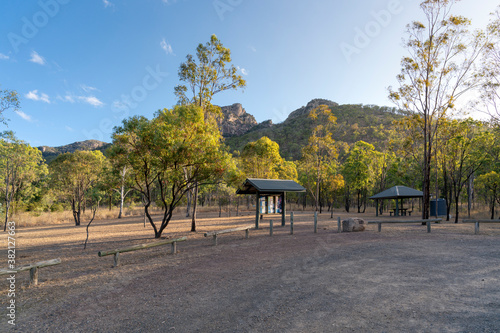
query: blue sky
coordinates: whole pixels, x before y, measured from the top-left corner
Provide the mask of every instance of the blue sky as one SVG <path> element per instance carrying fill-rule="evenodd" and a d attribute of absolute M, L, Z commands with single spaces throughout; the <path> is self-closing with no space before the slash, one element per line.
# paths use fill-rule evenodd
<path fill-rule="evenodd" d="M 269 119 L 276 123 L 285 120 L 288 114 L 315 98 L 326 98 L 342 104 L 372 104 L 393 106 L 387 97 L 387 87 L 396 84 L 395 78 L 400 69 L 400 58 L 406 54 L 402 44 L 406 24 L 421 17 L 419 1 L 401 0 L 301 0 L 71 0 L 2 0 L 0 4 L 0 88 L 16 90 L 22 99 L 19 112 L 8 111 L 4 116 L 9 119 L 7 129 L 14 131 L 18 137 L 34 146 L 57 146 L 90 139 L 111 142 L 112 127 L 119 125 L 124 117 L 143 115 L 149 118 L 159 109 L 172 107 L 176 102 L 174 87 L 179 84 L 177 70 L 187 54 L 194 54 L 197 44 L 206 42 L 215 33 L 225 46 L 231 49 L 233 63 L 248 82 L 245 91 L 223 92 L 214 97 L 213 103 L 221 106 L 239 103 L 260 122 Z M 476 27 L 485 28 L 489 15 L 499 3 L 495 0 L 463 0 L 453 11 L 471 18 Z"/>

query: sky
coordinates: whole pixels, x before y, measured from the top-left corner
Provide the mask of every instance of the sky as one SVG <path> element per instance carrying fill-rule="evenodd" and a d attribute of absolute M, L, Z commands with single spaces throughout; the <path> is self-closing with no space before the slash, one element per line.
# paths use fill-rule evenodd
<path fill-rule="evenodd" d="M 111 142 L 113 128 L 120 125 L 123 119 L 136 115 L 152 118 L 158 109 L 171 108 L 176 104 L 174 87 L 179 84 L 178 69 L 188 54 L 194 54 L 198 44 L 208 42 L 214 33 L 231 52 L 232 61 L 248 84 L 244 90 L 222 92 L 214 96 L 212 103 L 221 106 L 239 103 L 260 122 L 270 119 L 275 123 L 283 122 L 289 114 L 315 98 L 329 99 L 340 104 L 373 104 L 383 106 L 394 106 L 388 98 L 387 87 L 397 85 L 396 76 L 400 71 L 400 59 L 407 54 L 402 43 L 407 23 L 423 18 L 417 1 L 403 0 L 106 0 L 2 0 L 0 4 L 0 89 L 16 90 L 21 98 L 19 111 L 9 110 L 3 116 L 8 119 L 7 126 L 0 124 L 0 130 L 13 130 L 17 137 L 34 146 L 59 146 L 90 139 Z M 470 18 L 475 27 L 484 28 L 499 2 L 491 0 L 464 0 L 456 5 L 453 12 Z"/>

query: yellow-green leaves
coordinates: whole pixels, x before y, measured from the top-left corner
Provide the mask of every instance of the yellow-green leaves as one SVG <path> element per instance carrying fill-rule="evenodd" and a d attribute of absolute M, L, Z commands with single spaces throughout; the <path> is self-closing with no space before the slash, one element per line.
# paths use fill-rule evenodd
<path fill-rule="evenodd" d="M 278 179 L 284 179 L 297 180 L 297 172 L 295 164 L 291 162 L 284 161 L 279 152 L 279 145 L 267 137 L 262 137 L 259 140 L 246 144 L 241 154 L 240 160 L 241 162 L 241 166 L 247 178 Z"/>
<path fill-rule="evenodd" d="M 246 82 L 241 75 L 237 75 L 237 68 L 233 65 L 228 66 L 231 61 L 230 49 L 224 47 L 218 38 L 213 34 L 208 42 L 205 45 L 199 44 L 196 51 L 196 61 L 192 55 L 188 55 L 185 62 L 181 64 L 178 73 L 180 80 L 186 83 L 186 85 L 178 85 L 175 89 L 175 94 L 178 98 L 178 103 L 182 105 L 193 103 L 203 108 L 206 113 L 213 111 L 210 107 L 213 95 L 226 90 L 234 90 L 246 87 Z M 188 91 L 193 96 L 187 96 Z"/>

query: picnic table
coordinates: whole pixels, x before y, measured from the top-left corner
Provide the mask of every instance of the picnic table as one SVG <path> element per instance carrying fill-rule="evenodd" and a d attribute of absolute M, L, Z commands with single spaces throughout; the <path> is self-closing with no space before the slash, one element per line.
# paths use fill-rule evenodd
<path fill-rule="evenodd" d="M 392 215 L 397 216 L 406 216 L 407 212 L 408 209 L 406 208 L 398 208 L 400 209 L 394 208 L 390 213 L 391 217 Z M 399 210 L 399 214 L 397 214 L 398 212 Z M 412 213 L 410 212 L 409 212 L 410 214 Z"/>

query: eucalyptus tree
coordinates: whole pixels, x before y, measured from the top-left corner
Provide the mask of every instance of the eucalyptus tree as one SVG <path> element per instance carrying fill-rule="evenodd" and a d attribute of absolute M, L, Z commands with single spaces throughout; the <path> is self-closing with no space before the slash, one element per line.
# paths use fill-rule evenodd
<path fill-rule="evenodd" d="M 16 195 L 24 187 L 42 177 L 47 171 L 46 166 L 43 162 L 42 154 L 39 150 L 22 141 L 17 139 L 12 132 L 5 132 L 0 139 L 0 183 L 5 210 L 4 229 L 5 232 L 10 212 L 11 205 Z"/>
<path fill-rule="evenodd" d="M 374 185 L 374 175 L 375 171 L 374 168 L 375 164 L 374 162 L 380 153 L 376 152 L 374 146 L 363 141 L 357 141 L 355 144 L 348 157 L 342 167 L 342 174 L 349 189 L 355 191 L 357 198 L 357 205 L 358 213 L 361 213 L 361 206 L 364 206 L 363 212 L 365 211 L 367 194 L 370 187 Z"/>
<path fill-rule="evenodd" d="M 495 218 L 495 208 L 496 204 L 500 204 L 500 174 L 495 171 L 492 171 L 481 175 L 476 178 L 475 183 L 477 187 L 479 193 L 481 193 L 485 198 L 486 203 L 489 204 L 490 214 L 490 218 L 493 219 Z"/>
<path fill-rule="evenodd" d="M 179 79 L 184 83 L 175 87 L 175 94 L 178 99 L 178 104 L 182 105 L 193 104 L 198 106 L 203 109 L 206 122 L 217 122 L 217 119 L 221 116 L 220 109 L 212 104 L 212 99 L 214 95 L 224 91 L 242 89 L 246 87 L 246 82 L 238 72 L 238 68 L 232 64 L 231 53 L 230 49 L 223 46 L 222 42 L 218 39 L 216 35 L 212 35 L 209 42 L 204 45 L 200 43 L 196 50 L 196 59 L 190 53 L 186 57 L 186 62 L 180 64 L 178 73 Z M 193 203 L 192 225 L 196 225 L 196 212 L 199 190 L 197 185 L 190 190 Z M 188 166 L 185 170 L 185 178 L 191 177 L 192 171 Z"/>
<path fill-rule="evenodd" d="M 12 108 L 17 109 L 19 106 L 19 101 L 17 92 L 14 90 L 5 89 L 3 90 L 0 89 L 0 122 L 4 123 L 5 125 L 5 121 L 4 112 Z"/>
<path fill-rule="evenodd" d="M 129 168 L 134 181 L 134 189 L 142 194 L 145 215 L 153 229 L 156 238 L 160 238 L 171 219 L 175 208 L 180 204 L 186 193 L 198 185 L 211 184 L 218 182 L 228 168 L 230 158 L 221 142 L 221 136 L 216 124 L 204 121 L 204 110 L 190 103 L 189 105 L 177 106 L 173 110 L 164 109 L 157 112 L 154 119 L 150 120 L 137 116 L 124 120 L 122 126 L 114 129 L 113 138 L 113 143 L 116 147 L 116 152 Z M 154 221 L 149 210 L 152 204 L 156 201 L 152 191 L 156 188 L 159 195 L 159 200 L 164 209 L 163 217 L 159 225 Z M 186 177 L 186 168 L 191 169 Z"/>
<path fill-rule="evenodd" d="M 484 79 L 482 87 L 482 95 L 484 103 L 488 111 L 492 118 L 496 123 L 500 123 L 500 43 L 500 5 L 492 15 L 492 19 L 487 28 L 487 32 L 490 39 L 490 42 L 484 50 L 484 59 L 483 63 L 484 73 Z"/>
<path fill-rule="evenodd" d="M 200 43 L 196 50 L 196 55 L 197 61 L 190 53 L 186 57 L 186 62 L 181 64 L 178 73 L 179 79 L 185 83 L 175 87 L 175 94 L 178 99 L 178 103 L 182 105 L 192 103 L 200 107 L 206 112 L 213 110 L 211 103 L 213 96 L 220 92 L 228 90 L 234 90 L 246 87 L 246 82 L 238 72 L 238 68 L 231 64 L 231 53 L 229 48 L 225 48 L 216 35 L 212 35 L 209 42 L 204 45 Z"/>
<path fill-rule="evenodd" d="M 456 106 L 464 95 L 479 86 L 480 78 L 475 66 L 480 56 L 487 45 L 483 32 L 469 32 L 470 21 L 462 16 L 451 15 L 451 9 L 457 1 L 453 0 L 425 0 L 420 6 L 425 16 L 425 22 L 414 21 L 407 26 L 407 34 L 406 45 L 409 54 L 401 60 L 402 71 L 397 77 L 399 88 L 395 89 L 389 88 L 389 97 L 399 108 L 412 113 L 420 115 L 422 120 L 420 127 L 423 139 L 423 205 L 422 218 L 429 219 L 431 163 L 433 159 L 434 139 L 440 128 L 440 120 L 456 110 Z"/>
<path fill-rule="evenodd" d="M 244 147 L 239 158 L 242 171 L 244 175 L 248 178 L 275 179 L 281 178 L 295 180 L 297 179 L 297 172 L 295 164 L 292 162 L 286 161 L 281 157 L 279 145 L 275 142 L 264 136 L 256 141 L 247 143 Z"/>
<path fill-rule="evenodd" d="M 450 125 L 450 135 L 446 141 L 442 143 L 443 149 L 443 154 L 446 158 L 447 163 L 443 166 L 446 170 L 453 195 L 453 201 L 455 208 L 455 223 L 458 223 L 459 211 L 459 203 L 461 192 L 468 183 L 473 174 L 481 168 L 490 158 L 489 154 L 492 145 L 495 145 L 492 133 L 486 130 L 481 122 L 469 118 L 464 120 L 451 120 Z"/>
<path fill-rule="evenodd" d="M 332 137 L 332 132 L 335 126 L 337 118 L 333 114 L 330 108 L 325 105 L 321 105 L 310 111 L 308 118 L 313 121 L 313 129 L 311 135 L 308 140 L 308 144 L 302 149 L 302 155 L 301 159 L 302 169 L 304 171 L 303 184 L 309 191 L 315 201 L 315 210 L 320 210 L 320 192 L 322 179 L 326 178 L 326 171 L 334 165 L 338 155 L 338 150 Z"/>
<path fill-rule="evenodd" d="M 53 186 L 63 199 L 69 200 L 71 204 L 74 221 L 76 226 L 81 225 L 82 210 L 85 209 L 89 196 L 102 179 L 106 162 L 106 158 L 101 151 L 76 151 L 72 153 L 65 153 L 57 156 L 55 160 L 51 162 L 49 166 L 51 181 Z"/>

